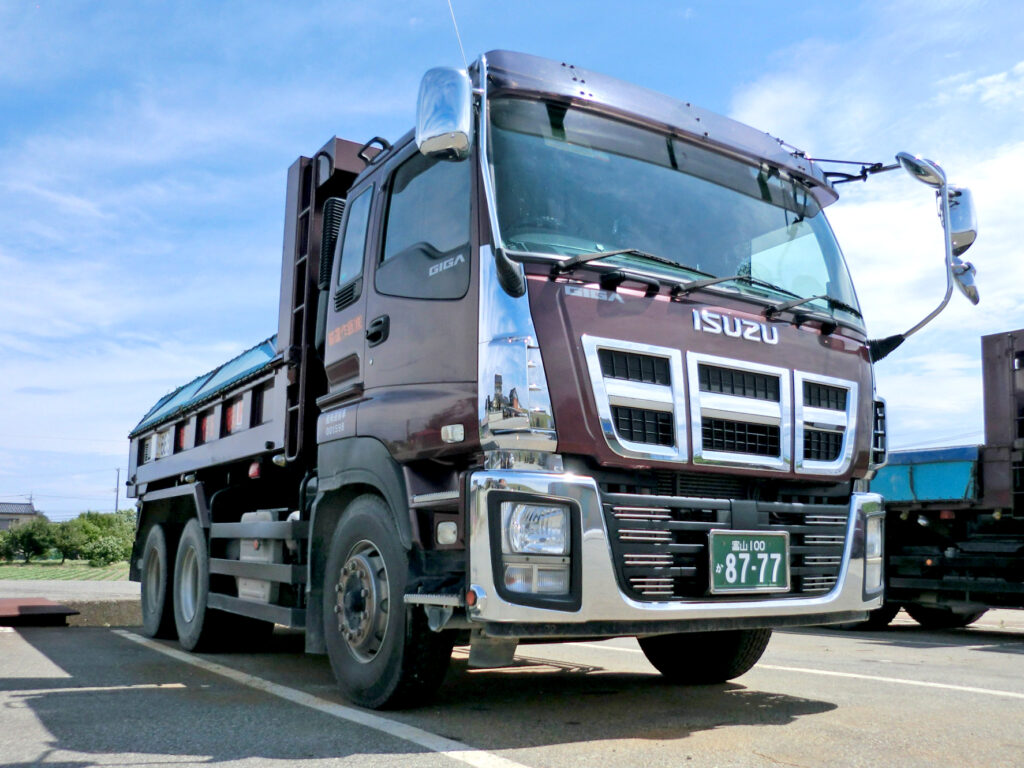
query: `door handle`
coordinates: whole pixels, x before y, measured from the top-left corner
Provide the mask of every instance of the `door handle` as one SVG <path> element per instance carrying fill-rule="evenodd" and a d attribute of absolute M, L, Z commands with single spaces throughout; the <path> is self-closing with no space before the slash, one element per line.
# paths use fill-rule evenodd
<path fill-rule="evenodd" d="M 367 328 L 365 336 L 369 347 L 377 346 L 382 343 L 388 338 L 390 327 L 390 320 L 388 315 L 383 315 L 376 318 L 370 322 Z"/>

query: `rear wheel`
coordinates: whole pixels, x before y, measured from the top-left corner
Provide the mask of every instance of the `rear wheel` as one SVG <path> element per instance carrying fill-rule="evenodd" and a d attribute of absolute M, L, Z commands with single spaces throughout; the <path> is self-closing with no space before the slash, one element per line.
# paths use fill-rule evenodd
<path fill-rule="evenodd" d="M 987 612 L 987 609 L 976 611 L 958 611 L 948 608 L 933 606 L 926 606 L 918 604 L 909 604 L 905 606 L 909 615 L 922 626 L 929 629 L 945 629 L 966 627 L 976 621 Z"/>
<path fill-rule="evenodd" d="M 640 646 L 648 660 L 671 682 L 686 684 L 711 684 L 724 682 L 739 676 L 750 670 L 760 658 L 766 648 L 771 635 L 771 629 L 753 629 L 670 634 L 638 638 Z"/>
<path fill-rule="evenodd" d="M 169 599 L 168 590 L 170 575 L 166 538 L 163 526 L 154 523 L 149 531 L 143 547 L 141 570 L 141 605 L 144 634 L 149 637 L 162 638 L 175 638 L 175 627 L 173 605 L 173 600 Z"/>
<path fill-rule="evenodd" d="M 427 625 L 425 613 L 416 607 L 405 607 L 404 598 L 409 566 L 408 556 L 399 543 L 386 505 L 378 496 L 366 495 L 355 499 L 344 512 L 332 538 L 326 567 L 323 594 L 324 635 L 330 662 L 338 683 L 345 696 L 358 705 L 371 708 L 399 708 L 419 705 L 430 698 L 443 681 L 450 660 L 454 637 L 452 632 L 433 633 Z"/>
<path fill-rule="evenodd" d="M 186 525 L 180 538 L 175 561 L 173 588 L 173 601 L 174 617 L 180 645 L 187 650 L 208 650 L 223 641 L 223 613 L 208 609 L 209 585 L 209 559 L 205 534 L 198 520 L 193 518 Z"/>

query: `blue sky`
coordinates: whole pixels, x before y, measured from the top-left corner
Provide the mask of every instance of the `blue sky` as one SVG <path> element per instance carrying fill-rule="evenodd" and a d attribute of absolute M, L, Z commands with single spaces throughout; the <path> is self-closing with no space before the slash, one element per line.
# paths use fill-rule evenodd
<path fill-rule="evenodd" d="M 127 466 L 127 433 L 159 396 L 275 332 L 286 168 L 300 154 L 310 155 L 332 135 L 362 141 L 377 134 L 394 140 L 412 126 L 418 78 L 429 66 L 462 64 L 445 0 L 383 3 L 3 2 L 0 6 L 0 501 L 34 494 L 36 505 L 57 520 L 87 509 L 113 509 L 115 468 Z M 903 149 L 941 161 L 951 178 L 974 189 L 982 234 L 968 257 L 978 265 L 982 303 L 977 309 L 955 294 L 950 310 L 877 367 L 878 391 L 889 399 L 894 447 L 981 441 L 980 335 L 1024 326 L 1024 221 L 1017 202 L 1024 173 L 1024 29 L 1014 2 L 706 2 L 556 3 L 453 0 L 468 57 L 502 47 L 573 62 L 744 120 L 818 156 L 887 161 Z M 882 336 L 909 328 L 938 302 L 944 288 L 940 231 L 928 189 L 895 172 L 846 188 L 829 215 L 847 257 L 872 335 Z"/>

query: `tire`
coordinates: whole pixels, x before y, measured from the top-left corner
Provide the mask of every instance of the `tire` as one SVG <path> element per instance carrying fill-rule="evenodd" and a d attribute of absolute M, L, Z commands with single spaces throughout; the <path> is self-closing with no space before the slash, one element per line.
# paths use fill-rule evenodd
<path fill-rule="evenodd" d="M 836 628 L 848 630 L 861 631 L 881 631 L 887 629 L 889 625 L 899 611 L 901 606 L 897 603 L 884 603 L 882 607 L 869 612 L 867 619 L 863 621 L 847 623 L 836 625 Z"/>
<path fill-rule="evenodd" d="M 405 607 L 404 598 L 409 568 L 409 556 L 399 543 L 387 505 L 376 495 L 364 495 L 356 499 L 346 508 L 332 537 L 325 571 L 323 594 L 324 637 L 332 669 L 340 689 L 349 700 L 360 706 L 377 709 L 395 709 L 421 705 L 431 698 L 443 680 L 449 665 L 454 639 L 454 632 L 432 632 L 427 625 L 425 612 L 415 606 Z"/>
<path fill-rule="evenodd" d="M 710 684 L 721 683 L 739 676 L 750 670 L 761 657 L 771 636 L 771 629 L 753 629 L 670 634 L 638 638 L 640 646 L 648 660 L 670 682 L 682 684 Z"/>
<path fill-rule="evenodd" d="M 987 612 L 987 609 L 977 611 L 959 612 L 952 609 L 934 606 L 926 606 L 918 604 L 909 604 L 905 606 L 909 615 L 922 626 L 929 629 L 948 629 L 965 627 L 976 621 Z"/>
<path fill-rule="evenodd" d="M 225 613 L 207 609 L 209 593 L 209 558 L 205 534 L 198 520 L 193 518 L 186 524 L 179 541 L 175 562 L 173 586 L 173 612 L 180 646 L 189 651 L 210 650 L 219 645 L 223 645 L 225 624 Z"/>
<path fill-rule="evenodd" d="M 142 630 L 146 636 L 154 638 L 172 639 L 176 637 L 176 630 L 174 618 L 173 600 L 168 598 L 168 586 L 171 579 L 165 531 L 161 525 L 155 524 L 150 528 L 143 547 L 141 571 L 141 590 Z"/>

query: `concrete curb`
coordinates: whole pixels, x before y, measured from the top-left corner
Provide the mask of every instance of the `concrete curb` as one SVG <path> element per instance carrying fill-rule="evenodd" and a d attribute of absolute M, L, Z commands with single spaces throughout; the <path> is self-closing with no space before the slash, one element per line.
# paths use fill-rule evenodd
<path fill-rule="evenodd" d="M 77 627 L 134 627 L 142 624 L 140 599 L 95 600 L 62 600 L 61 604 L 79 612 L 80 614 L 68 617 L 68 626 Z"/>

